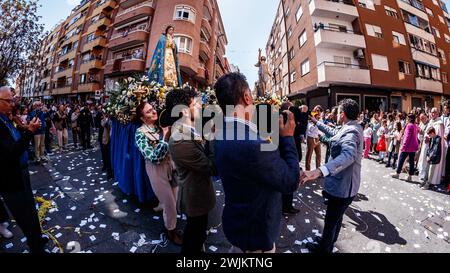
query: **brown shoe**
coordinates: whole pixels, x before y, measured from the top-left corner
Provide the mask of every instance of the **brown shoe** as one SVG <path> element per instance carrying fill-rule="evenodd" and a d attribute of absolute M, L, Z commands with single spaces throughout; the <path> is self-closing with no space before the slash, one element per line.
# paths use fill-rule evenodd
<path fill-rule="evenodd" d="M 167 233 L 168 240 L 177 245 L 181 246 L 183 243 L 183 238 L 180 232 L 175 229 L 173 230 L 168 230 Z"/>

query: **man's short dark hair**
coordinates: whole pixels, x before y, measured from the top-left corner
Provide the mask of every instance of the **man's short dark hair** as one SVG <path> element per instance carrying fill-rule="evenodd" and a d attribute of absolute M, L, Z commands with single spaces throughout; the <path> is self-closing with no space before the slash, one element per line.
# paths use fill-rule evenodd
<path fill-rule="evenodd" d="M 196 91 L 190 87 L 186 87 L 182 89 L 174 89 L 166 95 L 166 109 L 163 115 L 160 120 L 162 127 L 170 126 L 179 118 L 171 117 L 172 110 L 175 106 L 179 105 L 183 105 L 189 107 L 193 99 L 198 95 Z"/>
<path fill-rule="evenodd" d="M 341 109 L 346 115 L 347 119 L 352 120 L 356 120 L 358 117 L 359 110 L 359 106 L 357 102 L 351 99 L 345 99 L 339 102 L 339 107 L 341 107 Z"/>
<path fill-rule="evenodd" d="M 236 106 L 244 95 L 245 91 L 249 89 L 249 86 L 247 82 L 246 78 L 243 74 L 239 73 L 228 73 L 219 78 L 214 87 L 218 101 L 219 105 L 224 113 L 226 110 L 226 105 L 231 105 Z"/>

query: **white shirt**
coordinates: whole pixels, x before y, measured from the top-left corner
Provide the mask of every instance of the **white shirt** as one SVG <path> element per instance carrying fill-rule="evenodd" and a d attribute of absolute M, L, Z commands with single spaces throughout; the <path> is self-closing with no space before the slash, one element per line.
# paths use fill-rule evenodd
<path fill-rule="evenodd" d="M 311 122 L 308 123 L 308 124 L 306 133 L 307 137 L 315 138 L 319 138 L 319 131 L 317 126 Z"/>
<path fill-rule="evenodd" d="M 363 134 L 364 138 L 371 138 L 373 132 L 371 128 L 369 127 L 363 131 Z"/>

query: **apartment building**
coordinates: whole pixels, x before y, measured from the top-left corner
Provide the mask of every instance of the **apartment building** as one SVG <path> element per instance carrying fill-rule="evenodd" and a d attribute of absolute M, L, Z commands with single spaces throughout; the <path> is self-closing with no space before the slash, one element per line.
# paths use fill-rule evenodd
<path fill-rule="evenodd" d="M 181 1 L 169 0 L 83 0 L 62 23 L 57 25 L 44 40 L 39 55 L 39 64 L 33 84 L 34 88 L 32 96 L 46 99 L 69 100 L 81 100 L 94 99 L 96 94 L 112 89 L 115 83 L 126 77 L 148 71 L 151 58 L 159 38 L 167 25 L 173 25 L 175 29 L 175 39 L 179 49 L 179 62 L 183 81 L 200 88 L 211 85 L 215 79 L 230 69 L 225 53 L 225 48 L 228 42 L 216 0 L 185 0 Z M 24 72 L 25 78 L 21 83 L 29 82 L 29 73 Z"/>
<path fill-rule="evenodd" d="M 273 92 L 293 98 L 305 98 L 309 105 L 320 104 L 328 108 L 344 98 L 352 98 L 359 102 L 362 109 L 375 110 L 384 110 L 395 109 L 407 111 L 419 106 L 439 106 L 441 99 L 450 97 L 450 86 L 448 80 L 450 53 L 450 17 L 444 3 L 438 0 L 296 0 L 281 0 L 266 48 L 269 65 L 273 72 L 274 82 Z"/>

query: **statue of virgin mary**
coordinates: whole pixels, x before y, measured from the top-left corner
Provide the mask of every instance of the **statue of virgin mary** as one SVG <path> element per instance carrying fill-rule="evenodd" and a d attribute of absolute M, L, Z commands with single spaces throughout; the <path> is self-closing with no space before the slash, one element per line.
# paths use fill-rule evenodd
<path fill-rule="evenodd" d="M 182 81 L 178 61 L 178 50 L 173 37 L 174 33 L 174 26 L 169 26 L 165 29 L 165 33 L 162 34 L 154 52 L 151 63 L 149 73 L 149 77 L 150 81 L 155 81 L 164 86 L 171 87 L 182 87 Z"/>

